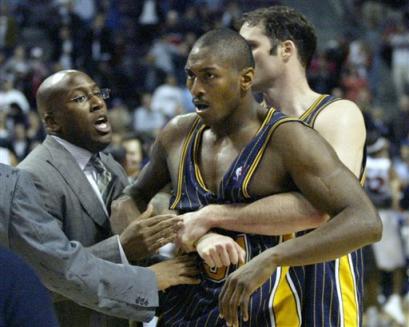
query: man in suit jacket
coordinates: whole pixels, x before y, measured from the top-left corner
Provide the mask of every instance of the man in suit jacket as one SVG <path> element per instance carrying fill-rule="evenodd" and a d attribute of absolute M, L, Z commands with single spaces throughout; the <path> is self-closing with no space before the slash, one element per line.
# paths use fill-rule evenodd
<path fill-rule="evenodd" d="M 127 184 L 127 177 L 120 165 L 110 157 L 101 152 L 111 141 L 112 134 L 105 101 L 109 94 L 107 89 L 101 90 L 89 76 L 79 71 L 69 70 L 56 73 L 45 80 L 40 86 L 37 93 L 37 107 L 49 134 L 43 143 L 32 151 L 19 166 L 31 173 L 35 184 L 42 197 L 46 209 L 60 223 L 61 227 L 69 239 L 79 241 L 98 257 L 115 262 L 123 262 L 141 259 L 173 239 L 178 225 L 178 218 L 168 215 L 149 218 L 147 226 L 137 221 L 128 226 L 119 236 L 112 234 L 109 218 L 112 201 L 121 195 L 123 189 Z M 99 326 L 104 323 L 110 326 L 126 326 L 127 322 L 111 321 L 75 304 L 64 301 L 55 305 L 62 326 Z M 141 298 L 141 303 L 146 303 L 147 299 Z"/>
<path fill-rule="evenodd" d="M 146 321 L 152 318 L 158 303 L 158 290 L 187 281 L 187 277 L 182 276 L 186 273 L 181 264 L 172 264 L 168 261 L 146 268 L 120 264 L 116 264 L 97 258 L 93 255 L 78 242 L 69 240 L 60 227 L 58 221 L 43 208 L 40 196 L 28 173 L 5 165 L 0 164 L 0 241 L 0 245 L 9 248 L 19 254 L 34 268 L 48 288 L 90 308 L 111 315 L 141 321 Z"/>

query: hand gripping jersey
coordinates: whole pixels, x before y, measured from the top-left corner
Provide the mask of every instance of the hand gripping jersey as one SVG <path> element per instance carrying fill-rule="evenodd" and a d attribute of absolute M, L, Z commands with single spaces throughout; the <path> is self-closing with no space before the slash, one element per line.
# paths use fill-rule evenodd
<path fill-rule="evenodd" d="M 249 183 L 263 155 L 265 149 L 276 127 L 283 123 L 290 121 L 300 121 L 295 118 L 289 118 L 271 108 L 256 135 L 239 154 L 223 177 L 216 194 L 207 189 L 200 172 L 197 160 L 202 136 L 204 131 L 207 127 L 201 123 L 199 118 L 194 122 L 190 131 L 184 142 L 179 169 L 177 188 L 175 193 L 171 200 L 171 208 L 183 213 L 197 210 L 205 205 L 217 203 L 221 204 L 254 202 L 258 197 L 251 194 L 248 188 Z M 218 297 L 226 277 L 238 267 L 232 266 L 220 269 L 211 269 L 200 260 L 202 267 L 202 282 L 198 285 L 181 285 L 167 290 L 161 299 L 158 325 L 167 327 L 206 326 L 212 327 L 225 326 L 225 321 L 219 318 Z M 273 275 L 252 296 L 250 306 L 250 320 L 246 323 L 241 322 L 241 326 L 299 326 L 301 322 L 301 300 L 304 286 L 303 272 L 295 271 L 288 275 L 288 267 L 279 267 Z M 218 232 L 233 238 L 246 250 L 247 261 L 263 251 L 281 242 L 283 238 L 278 236 L 274 237 L 240 233 L 219 230 Z"/>
<path fill-rule="evenodd" d="M 362 325 L 361 319 L 363 307 L 363 254 L 361 249 L 333 261 L 300 267 L 291 267 L 290 272 L 299 270 L 298 274 L 305 273 L 305 286 L 303 302 L 302 316 L 303 326 L 313 327 L 318 326 L 326 326 L 353 327 Z M 320 112 L 328 107 L 328 105 L 340 99 L 327 95 L 321 95 L 314 104 L 301 115 L 300 119 L 313 128 L 316 119 Z M 360 176 L 361 184 L 363 184 L 364 180 L 365 161 L 366 155 L 364 153 Z M 300 236 L 306 232 L 298 233 Z"/>

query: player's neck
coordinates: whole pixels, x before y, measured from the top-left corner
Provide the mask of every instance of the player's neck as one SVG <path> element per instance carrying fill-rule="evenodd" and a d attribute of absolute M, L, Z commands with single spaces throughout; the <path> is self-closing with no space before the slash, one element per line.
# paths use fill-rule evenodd
<path fill-rule="evenodd" d="M 311 89 L 304 75 L 296 74 L 287 74 L 287 75 L 279 79 L 268 89 L 263 94 L 264 100 L 268 106 L 272 106 L 278 109 L 286 115 L 298 117 L 305 112 L 320 94 Z"/>
<path fill-rule="evenodd" d="M 231 138 L 241 134 L 244 129 L 252 128 L 253 127 L 257 129 L 259 124 L 258 111 L 260 106 L 251 96 L 251 100 L 247 101 L 243 103 L 235 110 L 233 114 L 223 121 L 217 124 L 212 124 L 210 127 L 216 138 L 221 139 L 227 137 Z"/>

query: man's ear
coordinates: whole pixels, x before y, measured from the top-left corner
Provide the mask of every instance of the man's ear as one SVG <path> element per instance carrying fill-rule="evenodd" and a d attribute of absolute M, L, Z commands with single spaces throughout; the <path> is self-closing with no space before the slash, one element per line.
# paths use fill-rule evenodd
<path fill-rule="evenodd" d="M 60 132 L 61 128 L 61 127 L 58 123 L 53 112 L 50 111 L 45 113 L 43 118 L 43 122 L 46 128 L 48 133 L 53 134 L 57 134 Z"/>
<path fill-rule="evenodd" d="M 254 77 L 254 68 L 252 67 L 246 67 L 248 68 L 244 68 L 241 72 L 241 76 L 240 80 L 241 88 L 242 91 L 247 91 L 251 89 L 253 83 Z"/>
<path fill-rule="evenodd" d="M 282 58 L 287 62 L 292 56 L 296 55 L 296 47 L 293 41 L 289 40 L 288 40 L 281 42 L 281 46 L 280 49 Z"/>

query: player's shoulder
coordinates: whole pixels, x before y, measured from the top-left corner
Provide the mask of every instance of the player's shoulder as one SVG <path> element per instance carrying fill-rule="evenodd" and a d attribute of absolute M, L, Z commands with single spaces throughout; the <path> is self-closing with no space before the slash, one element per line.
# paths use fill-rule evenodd
<path fill-rule="evenodd" d="M 363 121 L 363 115 L 359 107 L 352 101 L 345 99 L 340 99 L 329 104 L 327 109 L 322 111 L 318 116 L 317 120 L 321 118 L 322 119 L 335 119 L 338 121 L 345 121 L 350 122 Z"/>
<path fill-rule="evenodd" d="M 320 132 L 339 130 L 344 130 L 349 129 L 360 130 L 364 131 L 365 129 L 364 117 L 359 107 L 353 102 L 349 100 L 344 99 L 340 99 L 329 104 L 327 108 L 321 111 L 317 117 L 314 126 L 314 128 Z"/>
<path fill-rule="evenodd" d="M 197 114 L 193 113 L 189 113 L 187 114 L 179 115 L 171 119 L 165 126 L 159 134 L 159 138 L 162 142 L 167 143 L 171 141 L 177 141 L 186 136 L 189 132 L 195 122 L 198 118 Z"/>
<path fill-rule="evenodd" d="M 312 128 L 304 122 L 299 119 L 295 117 L 289 117 L 283 116 L 276 124 L 274 129 L 273 136 L 274 140 L 281 143 L 285 144 L 293 140 L 302 139 L 306 133 L 314 132 Z"/>

